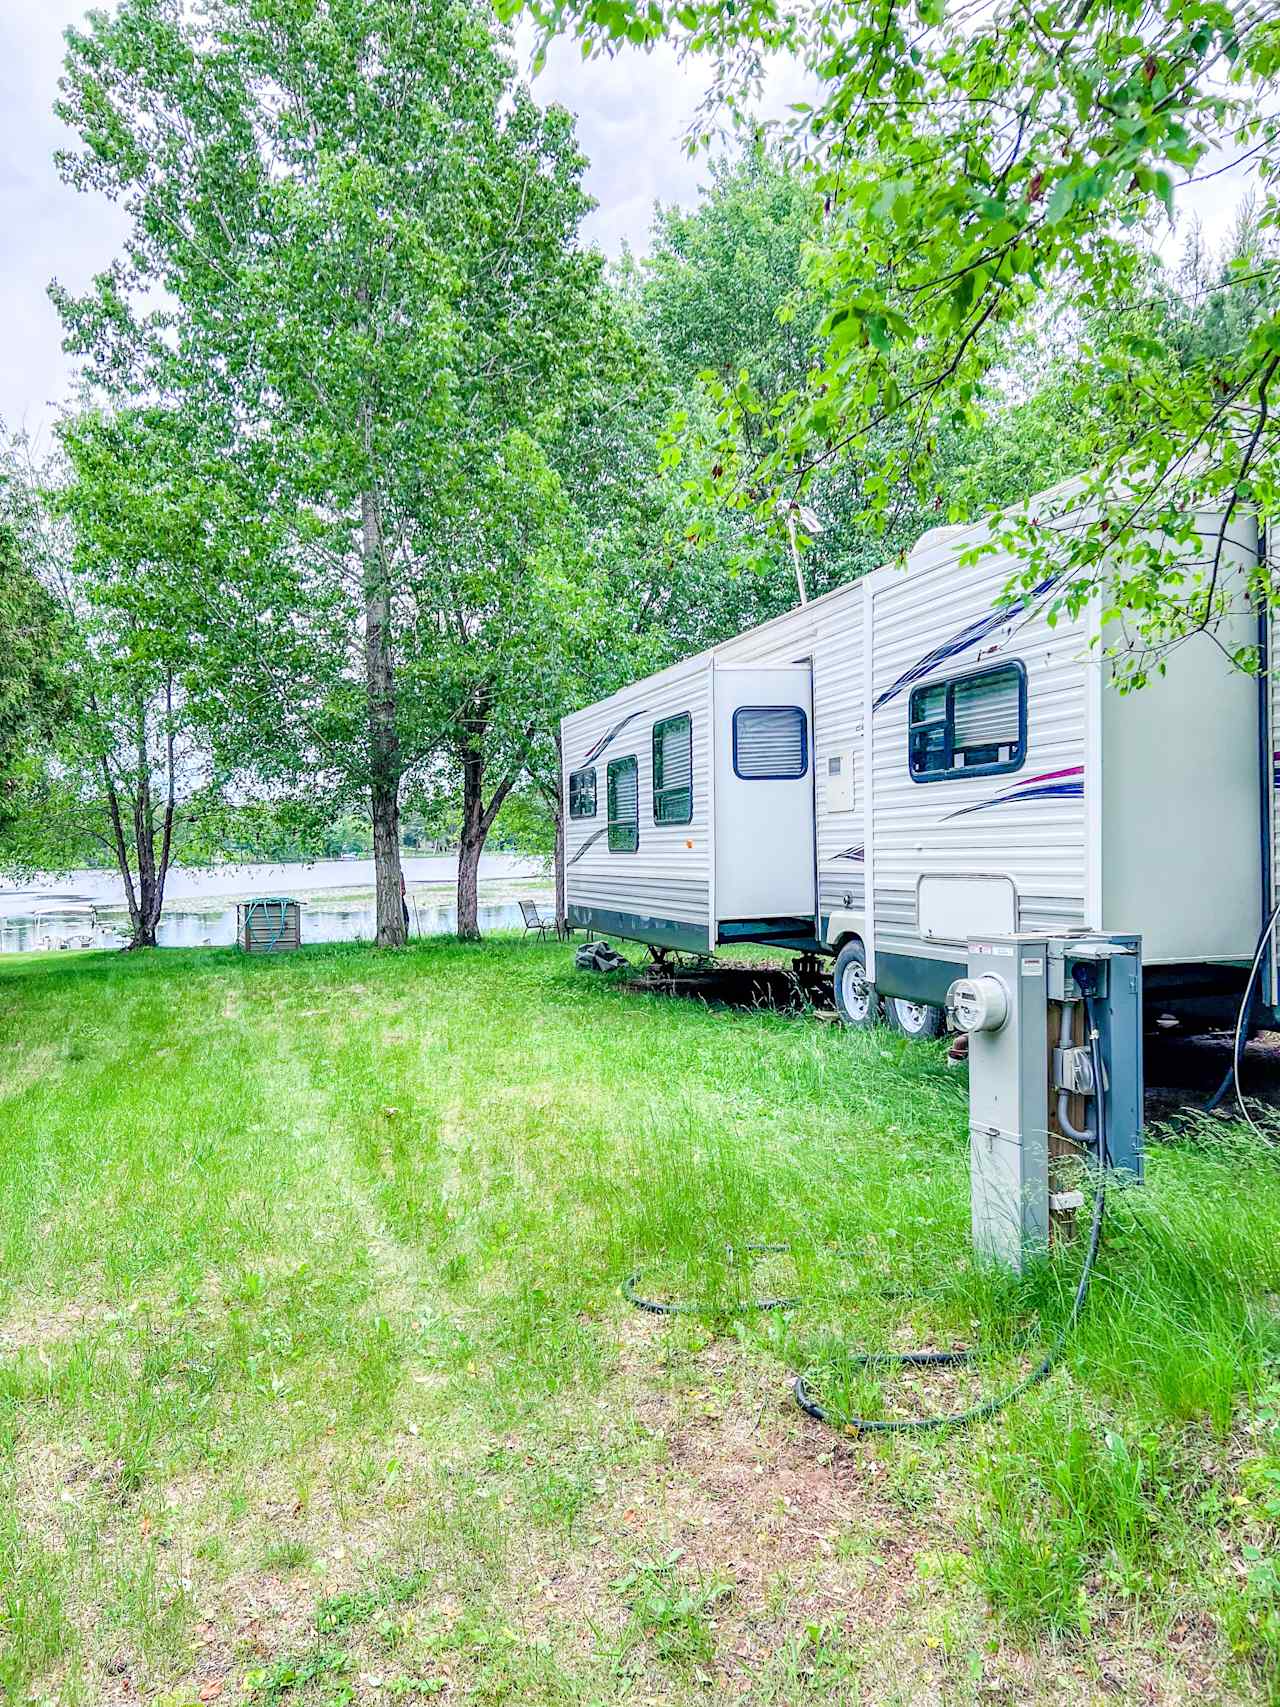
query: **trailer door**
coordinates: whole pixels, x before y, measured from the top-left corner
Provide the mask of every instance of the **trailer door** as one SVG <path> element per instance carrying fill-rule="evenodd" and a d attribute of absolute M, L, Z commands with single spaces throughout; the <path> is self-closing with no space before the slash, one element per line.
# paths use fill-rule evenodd
<path fill-rule="evenodd" d="M 717 665 L 715 672 L 715 889 L 717 922 L 803 920 L 811 929 L 815 910 L 815 849 L 811 664 L 807 662 L 774 667 Z"/>

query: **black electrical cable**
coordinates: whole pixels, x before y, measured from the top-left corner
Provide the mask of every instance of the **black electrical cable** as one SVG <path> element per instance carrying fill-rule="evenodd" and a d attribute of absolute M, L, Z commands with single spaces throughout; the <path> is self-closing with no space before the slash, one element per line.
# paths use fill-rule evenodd
<path fill-rule="evenodd" d="M 1229 1090 L 1234 1088 L 1244 1117 L 1252 1125 L 1241 1091 L 1239 1072 L 1244 1045 L 1247 1041 L 1246 1022 L 1253 992 L 1268 942 L 1280 912 L 1279 902 L 1263 925 L 1258 939 L 1233 1030 L 1231 1061 L 1218 1088 L 1204 1105 L 1204 1113 L 1213 1112 L 1221 1103 Z"/>
<path fill-rule="evenodd" d="M 1272 932 L 1280 915 L 1279 901 L 1263 925 L 1259 936 L 1241 1002 L 1233 1035 L 1230 1077 L 1235 1089 L 1237 1102 L 1244 1119 L 1259 1138 L 1264 1137 L 1247 1109 L 1240 1078 L 1240 1065 L 1245 1037 L 1246 1023 L 1255 985 Z M 1222 1093 L 1220 1091 L 1208 1106 L 1215 1107 Z"/>
<path fill-rule="evenodd" d="M 650 1314 L 670 1316 L 707 1313 L 707 1306 L 699 1303 L 679 1300 L 666 1301 L 643 1297 L 635 1289 L 643 1271 L 636 1270 L 624 1280 L 622 1290 L 625 1297 L 635 1307 Z M 787 1310 L 799 1307 L 806 1301 L 798 1296 L 781 1297 L 748 1300 L 731 1308 L 728 1313 L 737 1314 L 759 1311 Z M 754 1242 L 741 1247 L 746 1252 L 754 1255 L 785 1254 L 791 1250 L 788 1243 L 775 1244 Z M 729 1256 L 732 1262 L 733 1252 L 731 1247 Z"/>
<path fill-rule="evenodd" d="M 839 1416 L 813 1397 L 803 1376 L 795 1376 L 792 1389 L 796 1404 L 808 1416 L 852 1436 L 877 1433 L 914 1433 L 937 1432 L 971 1425 L 1008 1407 L 1045 1379 L 1055 1367 L 1087 1300 L 1100 1243 L 1105 1203 L 1105 1176 L 1109 1158 L 1106 1139 L 1104 1084 L 1098 1032 L 1094 1017 L 1091 994 L 1084 996 L 1096 1091 L 1098 1176 L 1087 1251 L 1068 1318 L 1038 1366 L 1006 1392 L 960 1412 L 897 1420 Z M 851 1358 L 852 1366 L 859 1369 L 960 1367 L 974 1364 L 976 1351 L 915 1351 L 903 1353 L 858 1353 Z M 623 1295 L 637 1308 L 656 1315 L 706 1314 L 705 1305 L 678 1300 L 666 1301 L 643 1297 L 635 1290 L 642 1271 L 635 1271 L 623 1282 Z M 806 1302 L 800 1296 L 753 1299 L 734 1307 L 733 1313 L 794 1309 Z M 742 1248 L 753 1254 L 783 1254 L 791 1248 L 785 1244 L 752 1243 Z"/>
<path fill-rule="evenodd" d="M 1232 1089 L 1236 1071 L 1234 1037 L 1233 1044 L 1232 1064 L 1227 1068 L 1223 1078 L 1215 1092 L 1204 1105 L 1203 1112 L 1210 1113 L 1216 1110 L 1228 1092 Z"/>
<path fill-rule="evenodd" d="M 634 1270 L 622 1283 L 623 1296 L 635 1307 L 651 1314 L 666 1316 L 722 1314 L 727 1315 L 743 1315 L 758 1311 L 784 1311 L 803 1307 L 814 1300 L 798 1295 L 749 1299 L 728 1307 L 720 1307 L 697 1301 L 653 1299 L 640 1294 L 636 1289 L 644 1270 Z M 744 1253 L 754 1256 L 791 1253 L 792 1243 L 750 1242 L 736 1248 Z M 846 1249 L 836 1249 L 828 1253 L 840 1259 L 853 1260 L 860 1253 Z M 902 1298 L 916 1295 L 895 1289 L 881 1291 L 880 1296 L 887 1298 Z M 728 1249 L 730 1263 L 734 1260 L 735 1248 L 731 1245 Z"/>
<path fill-rule="evenodd" d="M 875 1433 L 920 1433 L 941 1431 L 967 1426 L 1002 1411 L 1045 1379 L 1056 1365 L 1087 1298 L 1100 1241 L 1105 1195 L 1103 1173 L 1100 1169 L 1087 1254 L 1068 1319 L 1038 1366 L 1010 1390 L 961 1412 L 906 1419 L 878 1419 L 839 1416 L 813 1398 L 803 1376 L 796 1376 L 792 1387 L 796 1404 L 809 1416 L 853 1436 Z M 953 1367 L 974 1363 L 974 1352 L 912 1352 L 897 1354 L 856 1354 L 851 1360 L 855 1368 L 914 1367 Z"/>

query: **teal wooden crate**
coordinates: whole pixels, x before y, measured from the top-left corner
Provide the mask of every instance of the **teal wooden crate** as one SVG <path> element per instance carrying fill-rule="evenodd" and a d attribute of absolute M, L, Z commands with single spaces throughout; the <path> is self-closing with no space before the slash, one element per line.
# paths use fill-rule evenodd
<path fill-rule="evenodd" d="M 244 952 L 260 954 L 285 952 L 301 946 L 301 903 L 292 897 L 264 897 L 240 903 L 237 908 L 237 943 Z"/>

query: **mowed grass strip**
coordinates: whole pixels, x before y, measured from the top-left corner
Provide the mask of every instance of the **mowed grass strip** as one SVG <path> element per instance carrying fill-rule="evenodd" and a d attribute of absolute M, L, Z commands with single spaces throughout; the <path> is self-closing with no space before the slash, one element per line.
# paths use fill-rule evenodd
<path fill-rule="evenodd" d="M 1280 1160 L 1227 1123 L 1191 1122 L 1152 1145 L 1148 1186 L 1114 1197 L 1093 1297 L 1059 1373 L 1010 1412 L 968 1434 L 856 1443 L 813 1427 L 788 1404 L 789 1373 L 804 1368 L 833 1406 L 887 1416 L 956 1408 L 1017 1379 L 1065 1317 L 1079 1251 L 1014 1281 L 969 1260 L 966 1094 L 938 1048 L 788 1017 L 640 996 L 574 970 L 567 949 L 498 939 L 477 946 L 439 940 L 390 955 L 352 944 L 265 961 L 219 951 L 16 959 L 0 972 L 0 1696 L 11 1702 L 689 1701 L 1244 1700 L 1280 1696 L 1280 1239 Z M 979 1346 L 975 1371 L 887 1382 L 854 1368 L 850 1348 Z M 642 1292 L 701 1301 L 699 1315 L 658 1320 L 626 1308 L 619 1284 L 637 1270 Z M 742 1313 L 750 1296 L 797 1293 L 809 1304 L 795 1313 Z"/>

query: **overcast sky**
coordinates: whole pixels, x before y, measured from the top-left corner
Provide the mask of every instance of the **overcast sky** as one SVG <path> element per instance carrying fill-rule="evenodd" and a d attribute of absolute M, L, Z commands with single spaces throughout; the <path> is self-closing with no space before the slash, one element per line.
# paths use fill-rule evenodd
<path fill-rule="evenodd" d="M 52 114 L 66 26 L 80 22 L 89 8 L 85 0 L 0 0 L 0 417 L 10 427 L 43 428 L 67 390 L 71 365 L 61 351 L 60 325 L 45 292 L 52 277 L 78 291 L 111 259 L 121 240 L 124 220 L 104 199 L 78 195 L 60 183 L 51 157 L 70 137 Z M 706 166 L 686 159 L 680 141 L 696 109 L 703 85 L 697 72 L 676 63 L 671 53 L 628 54 L 586 64 L 570 43 L 560 43 L 534 87 L 541 102 L 559 101 L 579 114 L 579 136 L 592 165 L 586 185 L 599 205 L 587 225 L 587 237 L 615 257 L 626 242 L 643 249 L 655 200 L 692 203 Z"/>
<path fill-rule="evenodd" d="M 11 428 L 46 429 L 69 386 L 71 365 L 60 349 L 60 325 L 45 292 L 52 277 L 79 292 L 118 250 L 124 226 L 117 210 L 101 198 L 78 195 L 60 183 L 51 156 L 70 139 L 52 114 L 65 27 L 83 20 L 86 0 L 0 0 L 0 418 Z M 671 53 L 624 51 L 612 60 L 582 61 L 574 45 L 556 43 L 546 69 L 533 86 L 540 101 L 559 101 L 578 114 L 580 140 L 591 163 L 586 184 L 599 205 L 588 223 L 587 236 L 614 257 L 625 243 L 644 249 L 655 200 L 693 203 L 706 163 L 687 160 L 680 145 L 704 87 L 701 68 L 678 65 Z M 1205 186 L 1195 208 L 1213 240 L 1227 228 L 1241 187 L 1232 177 Z M 788 69 L 771 79 L 769 106 L 776 112 L 799 94 L 799 79 Z"/>

